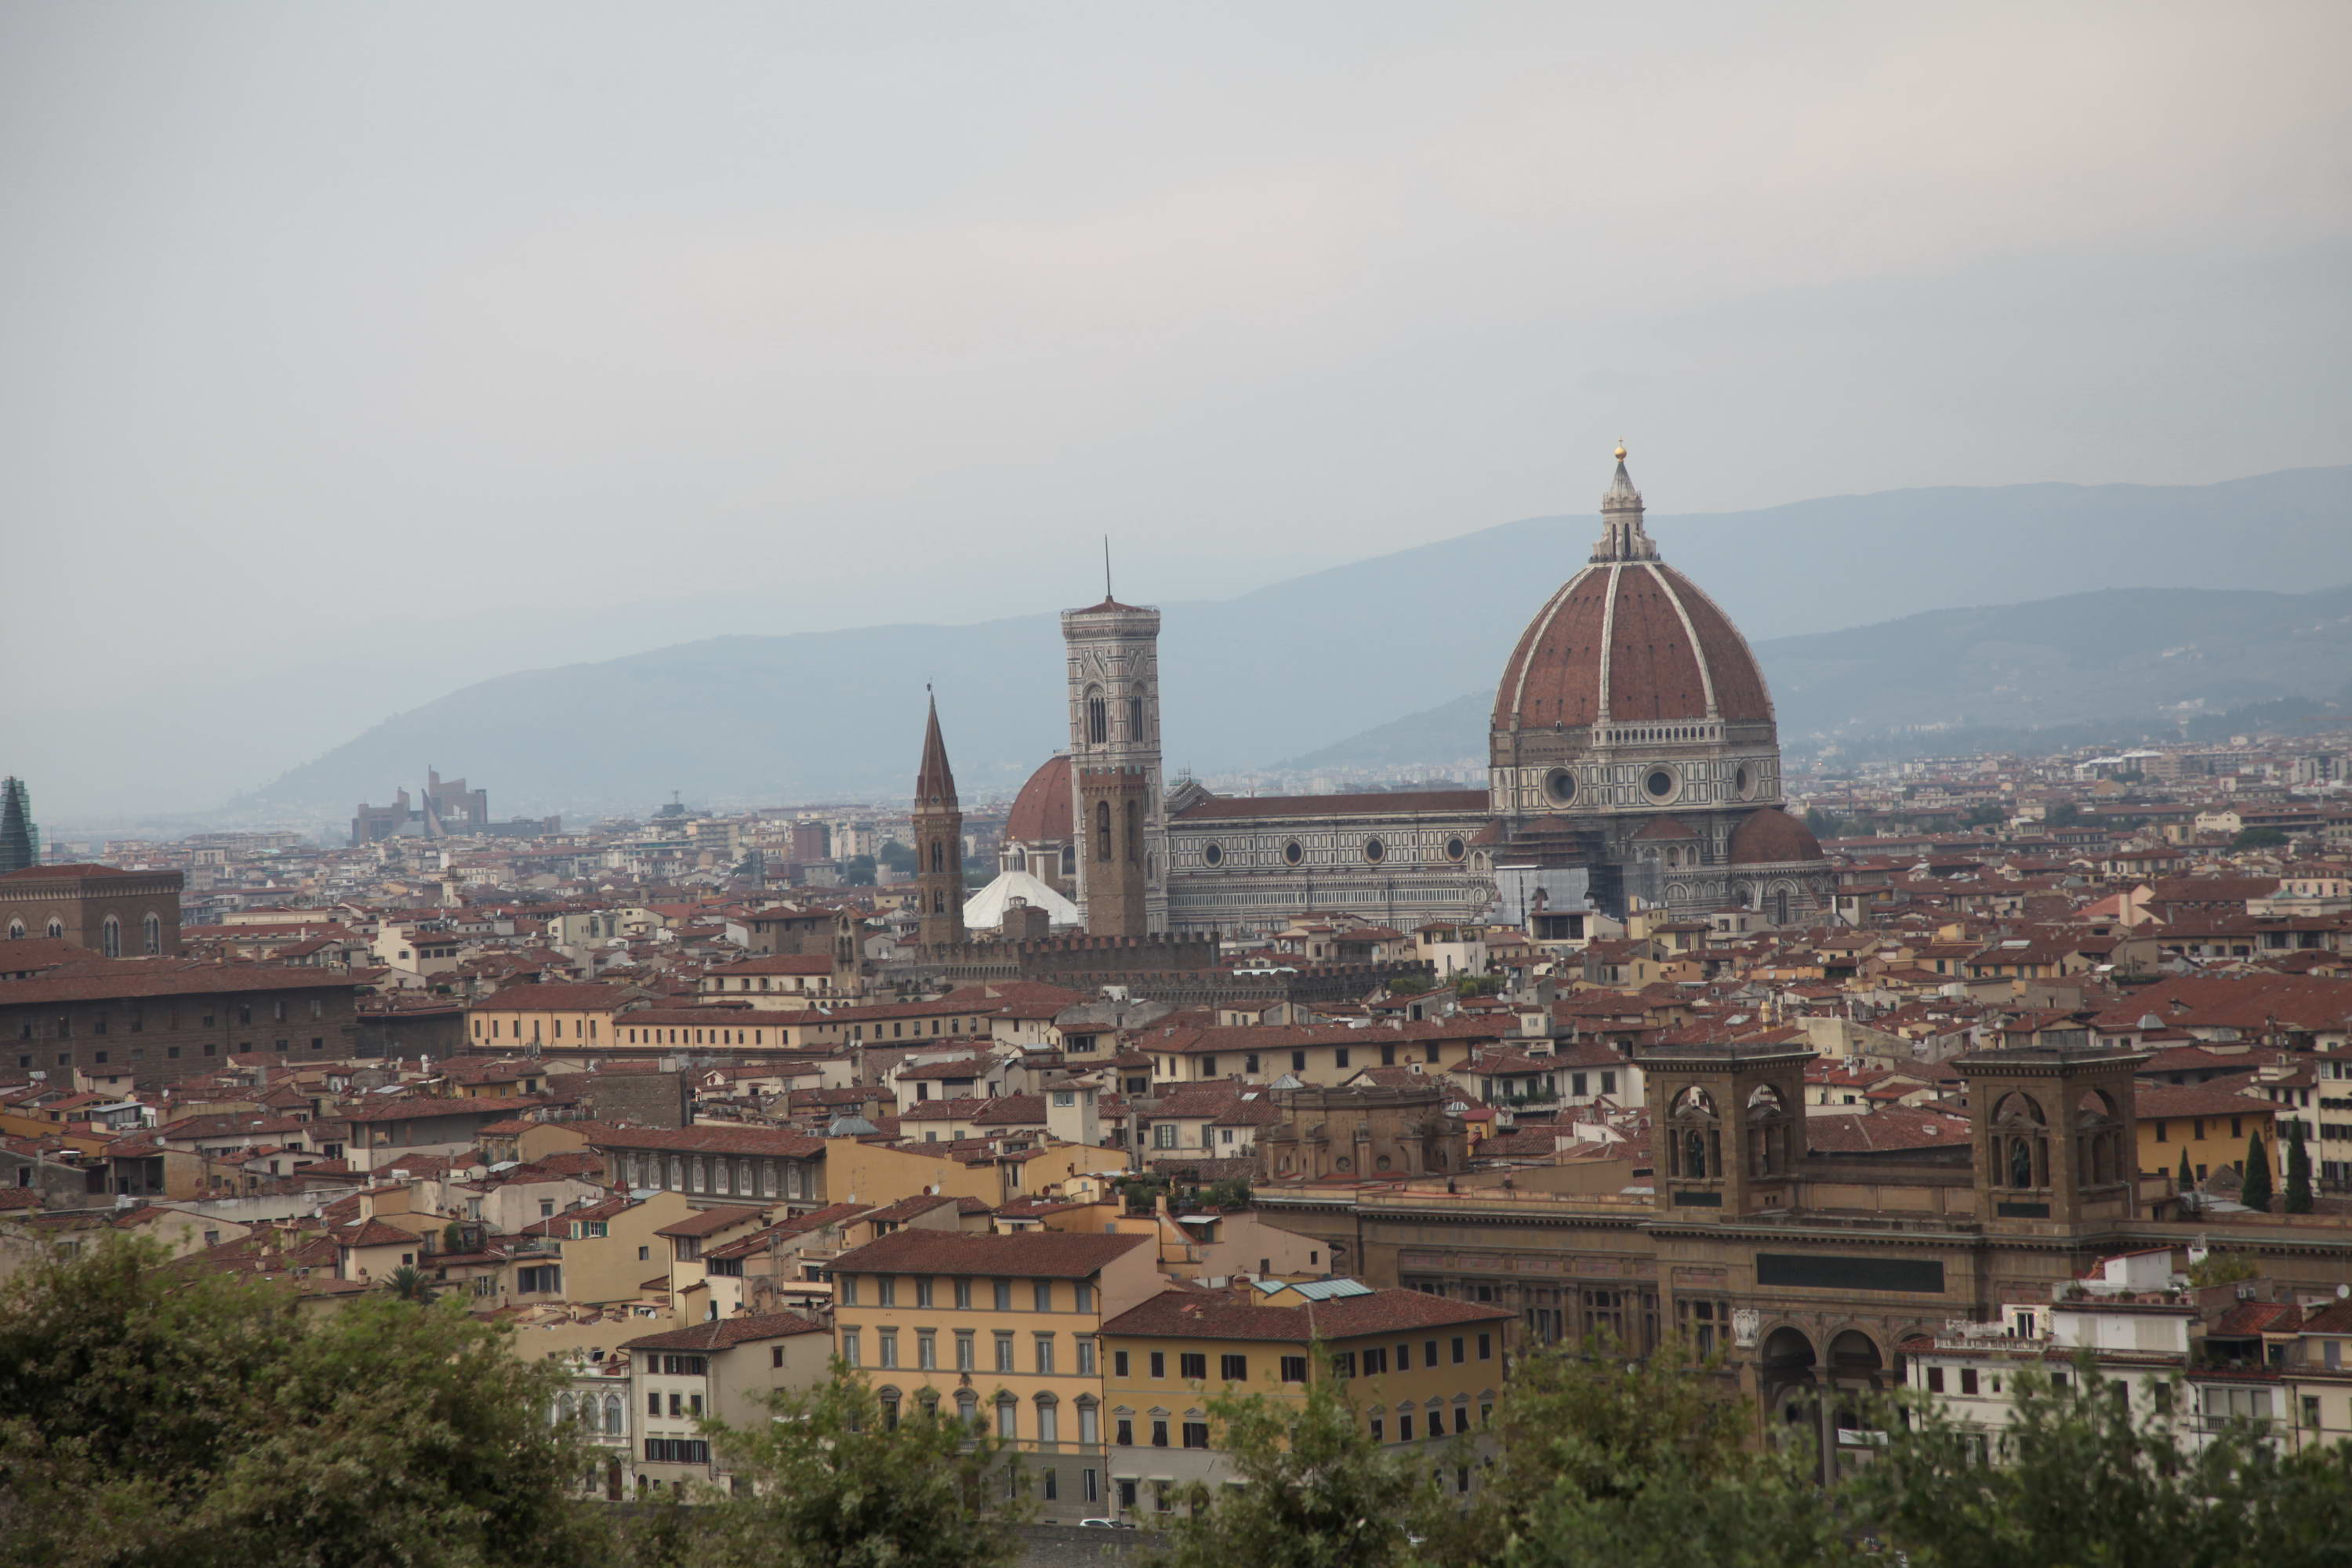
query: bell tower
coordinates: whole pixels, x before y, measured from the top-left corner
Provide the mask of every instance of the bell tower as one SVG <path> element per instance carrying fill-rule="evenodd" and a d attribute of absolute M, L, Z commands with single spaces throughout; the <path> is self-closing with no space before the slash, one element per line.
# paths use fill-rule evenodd
<path fill-rule="evenodd" d="M 1798 1169 L 1806 1156 L 1803 1068 L 1817 1054 L 1801 1045 L 1659 1045 L 1633 1058 L 1643 1071 L 1654 1131 L 1654 1188 L 1657 1208 L 1686 1217 L 1742 1215 L 1794 1206 Z"/>
<path fill-rule="evenodd" d="M 919 911 L 919 942 L 926 950 L 964 941 L 961 813 L 939 722 L 935 697 L 930 701 L 912 817 Z"/>
<path fill-rule="evenodd" d="M 1953 1062 L 1967 1085 L 1979 1218 L 2012 1228 L 2027 1221 L 2064 1225 L 2132 1219 L 2136 1213 L 2137 1159 L 2134 1072 L 2151 1054 L 2091 1047 L 2086 1031 L 2070 1031 L 2082 1044 L 2053 1041 L 1978 1051 Z"/>
<path fill-rule="evenodd" d="M 1157 663 L 1158 610 L 1118 603 L 1108 594 L 1103 603 L 1062 613 L 1066 653 L 1071 742 L 1073 837 L 1077 847 L 1076 898 L 1092 936 L 1139 937 L 1167 930 L 1166 845 Z"/>

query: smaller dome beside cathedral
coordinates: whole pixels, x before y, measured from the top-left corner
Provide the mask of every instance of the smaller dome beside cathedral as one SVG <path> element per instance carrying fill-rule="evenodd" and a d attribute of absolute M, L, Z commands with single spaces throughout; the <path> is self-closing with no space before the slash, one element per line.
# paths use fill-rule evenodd
<path fill-rule="evenodd" d="M 1774 865 L 1821 861 L 1824 856 L 1817 837 L 1802 821 L 1774 806 L 1750 812 L 1734 831 L 1728 847 L 1728 862 L 1734 866 Z"/>
<path fill-rule="evenodd" d="M 1003 832 L 1006 839 L 1031 846 L 1057 845 L 1072 835 L 1071 761 L 1067 754 L 1056 754 L 1034 772 L 1019 791 L 1011 808 Z"/>

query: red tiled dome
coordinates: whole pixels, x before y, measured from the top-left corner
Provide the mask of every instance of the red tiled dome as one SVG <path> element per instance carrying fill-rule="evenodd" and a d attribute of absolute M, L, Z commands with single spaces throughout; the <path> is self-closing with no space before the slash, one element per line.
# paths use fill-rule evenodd
<path fill-rule="evenodd" d="M 1032 845 L 1069 840 L 1073 831 L 1071 762 L 1067 755 L 1055 755 L 1037 770 L 1023 786 L 1011 809 L 1003 834 L 1008 840 Z"/>
<path fill-rule="evenodd" d="M 1651 559 L 1591 564 L 1562 586 L 1529 623 L 1507 666 L 1497 689 L 1492 721 L 1496 730 L 1591 725 L 1603 714 L 1602 680 L 1607 675 L 1606 712 L 1612 722 L 1707 719 L 1710 693 L 1717 718 L 1728 722 L 1769 721 L 1774 717 L 1764 682 L 1745 640 L 1712 600 L 1673 567 Z"/>
<path fill-rule="evenodd" d="M 1803 822 L 1775 807 L 1756 810 L 1742 820 L 1730 839 L 1727 860 L 1735 867 L 1821 860 L 1824 856 L 1817 837 Z"/>

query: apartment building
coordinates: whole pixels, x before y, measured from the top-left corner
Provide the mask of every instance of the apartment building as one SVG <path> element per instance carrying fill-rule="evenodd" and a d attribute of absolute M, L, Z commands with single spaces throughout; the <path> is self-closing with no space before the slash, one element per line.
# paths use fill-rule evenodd
<path fill-rule="evenodd" d="M 1234 1292 L 1165 1289 L 1103 1325 L 1112 1508 L 1122 1518 L 1170 1513 L 1185 1486 L 1235 1479 L 1208 1402 L 1227 1393 L 1304 1401 L 1315 1367 L 1315 1342 L 1320 1340 L 1371 1438 L 1401 1453 L 1420 1447 L 1443 1467 L 1450 1487 L 1467 1493 L 1475 1480 L 1467 1456 L 1449 1447 L 1455 1436 L 1474 1437 L 1486 1425 L 1500 1391 L 1515 1320 L 1509 1310 L 1341 1279 L 1300 1283 L 1259 1282 Z"/>
<path fill-rule="evenodd" d="M 626 1341 L 633 1409 L 639 1413 L 631 1489 L 638 1493 L 698 1484 L 731 1486 L 725 1454 L 699 1425 L 716 1419 L 742 1429 L 769 1420 L 767 1397 L 777 1391 L 811 1388 L 826 1378 L 834 1342 L 824 1321 L 792 1311 L 730 1317 Z"/>
<path fill-rule="evenodd" d="M 1013 1447 L 1045 1520 L 1065 1521 L 1102 1513 L 1108 1485 L 1100 1341 L 1104 1324 L 1165 1289 L 1149 1237 L 1041 1231 L 992 1236 L 910 1226 L 845 1253 L 834 1261 L 836 1338 L 843 1360 L 867 1372 L 893 1415 L 905 1404 L 985 1426 Z"/>

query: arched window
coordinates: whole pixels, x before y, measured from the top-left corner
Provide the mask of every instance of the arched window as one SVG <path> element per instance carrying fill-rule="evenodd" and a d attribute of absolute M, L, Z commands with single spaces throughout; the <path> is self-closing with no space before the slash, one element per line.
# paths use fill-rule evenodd
<path fill-rule="evenodd" d="M 1108 861 L 1112 857 L 1112 844 L 1113 829 L 1110 804 L 1107 801 L 1098 801 L 1097 805 L 1095 831 L 1096 846 L 1096 858 L 1099 861 Z"/>
<path fill-rule="evenodd" d="M 1128 738 L 1130 742 L 1140 742 L 1146 738 L 1145 708 L 1145 698 L 1140 688 L 1128 699 Z"/>
<path fill-rule="evenodd" d="M 53 939 L 62 939 L 64 932 L 63 921 L 53 917 L 48 921 L 47 927 L 47 935 Z"/>
<path fill-rule="evenodd" d="M 142 919 L 144 952 L 152 956 L 162 952 L 162 933 L 160 918 L 151 911 Z"/>
<path fill-rule="evenodd" d="M 1772 895 L 1773 904 L 1773 918 L 1775 925 L 1786 925 L 1790 922 L 1790 896 L 1787 889 L 1775 889 Z"/>
<path fill-rule="evenodd" d="M 8 935 L 11 940 L 19 940 L 24 938 L 26 934 L 26 928 L 21 921 L 12 921 L 9 927 Z"/>
<path fill-rule="evenodd" d="M 935 873 L 942 872 L 944 868 L 944 846 L 940 840 L 934 839 L 929 846 L 930 853 L 930 870 Z"/>
<path fill-rule="evenodd" d="M 603 1429 L 605 1436 L 621 1436 L 624 1431 L 624 1403 L 618 1394 L 607 1394 L 603 1404 Z"/>
<path fill-rule="evenodd" d="M 102 922 L 100 951 L 105 957 L 121 957 L 121 923 L 114 915 L 108 915 Z"/>
<path fill-rule="evenodd" d="M 2037 1102 L 2023 1093 L 2008 1094 L 1994 1109 L 1990 1145 L 1994 1181 L 2014 1190 L 2033 1190 L 2049 1185 L 2048 1122 Z"/>
<path fill-rule="evenodd" d="M 1098 745 L 1106 743 L 1108 740 L 1108 709 L 1099 688 L 1090 688 L 1086 698 L 1087 734 L 1089 743 Z"/>
<path fill-rule="evenodd" d="M 1058 1402 L 1054 1394 L 1041 1394 L 1035 1396 L 1035 1438 L 1042 1443 L 1054 1443 L 1058 1441 Z"/>
<path fill-rule="evenodd" d="M 1720 1116 L 1709 1094 L 1694 1085 L 1675 1096 L 1668 1113 L 1669 1136 L 1666 1142 L 1670 1175 L 1696 1181 L 1721 1177 L 1722 1170 Z"/>
<path fill-rule="evenodd" d="M 1745 1112 L 1750 1174 L 1760 1178 L 1787 1173 L 1791 1165 L 1790 1142 L 1791 1116 L 1785 1100 L 1772 1086 L 1759 1086 L 1750 1095 Z"/>

